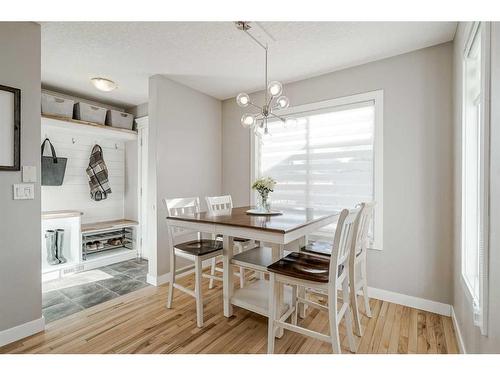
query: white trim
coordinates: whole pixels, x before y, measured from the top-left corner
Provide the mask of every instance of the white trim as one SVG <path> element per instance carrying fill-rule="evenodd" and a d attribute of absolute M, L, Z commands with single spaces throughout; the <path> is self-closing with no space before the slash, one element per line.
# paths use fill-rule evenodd
<path fill-rule="evenodd" d="M 146 282 L 154 286 L 159 286 L 168 283 L 170 280 L 170 272 L 163 274 L 158 276 L 149 274 L 148 272 L 146 280 Z"/>
<path fill-rule="evenodd" d="M 462 188 L 461 199 L 461 271 L 461 280 L 466 294 L 471 297 L 474 320 L 474 325 L 480 327 L 481 334 L 487 336 L 488 329 L 489 269 L 489 235 L 490 215 L 489 211 L 490 179 L 490 90 L 491 72 L 490 68 L 491 60 L 491 30 L 489 22 L 475 22 L 471 24 L 467 38 L 465 42 L 462 58 L 462 131 L 462 137 L 461 184 Z M 480 202 L 479 207 L 479 247 L 478 251 L 479 283 L 479 291 L 477 296 L 464 273 L 466 260 L 464 256 L 465 236 L 464 219 L 467 215 L 465 201 L 464 188 L 466 176 L 464 172 L 465 158 L 464 150 L 466 118 L 466 87 L 467 83 L 466 74 L 466 61 L 473 43 L 479 32 L 481 39 L 481 90 L 479 136 L 480 140 L 479 156 L 480 160 L 479 195 Z"/>
<path fill-rule="evenodd" d="M 463 354 L 467 354 L 463 338 L 461 332 L 456 315 L 453 306 L 451 306 L 451 316 L 454 328 L 456 335 L 460 353 Z"/>
<path fill-rule="evenodd" d="M 368 287 L 368 291 L 369 297 L 414 308 L 446 316 L 451 316 L 451 305 L 418 297 L 411 296 L 390 291 L 371 287 Z"/>
<path fill-rule="evenodd" d="M 43 316 L 40 318 L 8 329 L 0 331 L 0 347 L 32 335 L 45 330 L 45 319 Z"/>
<path fill-rule="evenodd" d="M 339 107 L 366 102 L 374 102 L 375 109 L 374 130 L 374 168 L 373 172 L 374 180 L 373 186 L 374 196 L 376 203 L 374 215 L 374 220 L 375 226 L 374 231 L 375 241 L 371 244 L 370 249 L 375 250 L 383 250 L 383 183 L 384 179 L 383 168 L 383 112 L 384 108 L 383 101 L 384 91 L 381 89 L 368 92 L 330 99 L 318 102 L 304 104 L 295 106 L 282 110 L 276 111 L 276 114 L 284 116 L 297 114 L 335 107 Z M 256 143 L 257 135 L 250 133 L 250 178 L 251 184 L 258 177 L 258 156 L 256 151 L 257 141 Z M 255 193 L 250 189 L 250 204 L 255 205 Z M 375 175 L 380 177 L 375 179 Z"/>

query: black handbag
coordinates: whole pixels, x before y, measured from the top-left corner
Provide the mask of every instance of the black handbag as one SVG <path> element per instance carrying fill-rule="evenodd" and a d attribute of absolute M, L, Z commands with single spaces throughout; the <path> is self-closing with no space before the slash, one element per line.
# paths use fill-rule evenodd
<path fill-rule="evenodd" d="M 59 186 L 63 184 L 67 162 L 67 158 L 57 157 L 54 146 L 47 137 L 43 142 L 41 146 L 41 186 Z M 46 142 L 50 145 L 52 156 L 43 156 Z"/>

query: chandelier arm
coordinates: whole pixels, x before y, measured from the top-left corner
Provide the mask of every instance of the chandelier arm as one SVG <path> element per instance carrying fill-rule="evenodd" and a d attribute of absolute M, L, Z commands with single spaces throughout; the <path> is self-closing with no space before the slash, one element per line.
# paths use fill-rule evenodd
<path fill-rule="evenodd" d="M 286 120 L 286 118 L 279 116 L 271 112 L 269 112 L 269 116 L 270 115 L 282 121 L 283 122 L 287 121 Z"/>
<path fill-rule="evenodd" d="M 273 100 L 273 99 L 277 98 L 277 96 L 271 95 L 268 102 L 267 103 L 268 108 L 272 109 L 271 108 L 271 104 Z"/>
<path fill-rule="evenodd" d="M 248 104 L 258 109 L 262 112 L 262 107 L 259 106 L 253 103 L 254 102 L 249 102 Z"/>

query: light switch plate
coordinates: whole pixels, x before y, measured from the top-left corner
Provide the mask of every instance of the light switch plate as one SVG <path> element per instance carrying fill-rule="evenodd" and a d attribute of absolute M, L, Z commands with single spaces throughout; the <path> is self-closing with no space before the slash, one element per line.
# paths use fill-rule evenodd
<path fill-rule="evenodd" d="M 29 182 L 36 182 L 36 167 L 34 166 L 23 166 L 22 169 L 22 182 L 28 183 Z"/>
<path fill-rule="evenodd" d="M 34 184 L 14 184 L 13 186 L 14 200 L 33 200 L 34 198 Z"/>

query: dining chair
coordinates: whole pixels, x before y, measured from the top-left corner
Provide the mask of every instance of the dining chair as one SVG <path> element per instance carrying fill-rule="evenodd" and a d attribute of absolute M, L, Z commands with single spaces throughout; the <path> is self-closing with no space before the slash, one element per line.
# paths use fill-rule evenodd
<path fill-rule="evenodd" d="M 354 313 L 354 331 L 358 336 L 362 336 L 363 330 L 361 323 L 359 308 L 358 295 L 362 294 L 364 301 L 366 315 L 370 318 L 372 317 L 368 294 L 367 273 L 367 250 L 369 239 L 369 228 L 373 217 L 375 202 L 363 202 L 358 205 L 360 212 L 360 216 L 356 231 L 355 239 L 351 244 L 349 284 L 351 307 Z M 319 241 L 308 244 L 301 251 L 322 256 L 330 256 L 332 247 L 331 243 Z"/>
<path fill-rule="evenodd" d="M 345 209 L 340 213 L 337 225 L 331 254 L 329 258 L 301 252 L 293 252 L 266 268 L 270 273 L 269 317 L 268 332 L 268 353 L 274 353 L 275 334 L 278 329 L 285 329 L 331 343 L 334 353 L 341 353 L 339 329 L 340 322 L 344 317 L 350 352 L 356 351 L 352 326 L 351 310 L 349 300 L 349 272 L 351 244 L 355 237 L 356 226 L 360 217 L 360 209 L 349 210 Z M 312 290 L 318 290 L 327 295 L 327 306 L 311 300 L 294 293 L 292 303 L 294 310 L 291 323 L 286 323 L 287 313 L 282 315 L 277 296 L 280 291 L 280 284 L 286 284 L 298 287 L 303 287 Z M 327 312 L 329 321 L 330 335 L 324 334 L 299 326 L 297 321 L 298 303 L 300 302 Z M 341 296 L 337 295 L 339 287 L 342 291 Z M 340 306 L 337 298 L 342 297 Z"/>
<path fill-rule="evenodd" d="M 196 302 L 197 326 L 202 327 L 203 321 L 202 277 L 206 277 L 211 279 L 217 277 L 212 275 L 202 273 L 202 261 L 209 259 L 214 258 L 222 254 L 223 247 L 222 242 L 212 239 L 202 239 L 200 232 L 183 229 L 175 226 L 168 225 L 169 242 L 170 248 L 170 263 L 171 271 L 169 287 L 169 291 L 167 299 L 167 308 L 172 308 L 173 294 L 175 288 L 195 298 Z M 168 199 L 164 198 L 163 201 L 169 216 L 186 215 L 197 215 L 200 211 L 200 204 L 198 196 L 189 198 L 180 198 Z M 176 283 L 176 256 L 189 260 L 194 262 L 195 270 L 195 287 L 194 291 Z M 196 236 L 195 241 L 191 238 Z"/>
<path fill-rule="evenodd" d="M 219 196 L 206 197 L 206 201 L 208 209 L 208 213 L 212 215 L 226 215 L 230 214 L 233 207 L 232 199 L 231 195 L 225 195 Z M 256 246 L 255 242 L 245 238 L 234 237 L 234 253 L 237 254 L 249 249 L 253 248 Z M 239 277 L 240 287 L 243 288 L 245 283 L 245 272 L 243 267 L 239 267 L 239 272 L 235 272 L 235 276 Z M 211 270 L 210 274 L 215 276 L 215 272 L 223 272 L 223 268 L 217 267 L 218 258 L 212 258 Z M 209 284 L 209 288 L 212 289 L 215 278 L 211 278 Z M 222 236 L 217 234 L 216 239 L 222 240 Z"/>

